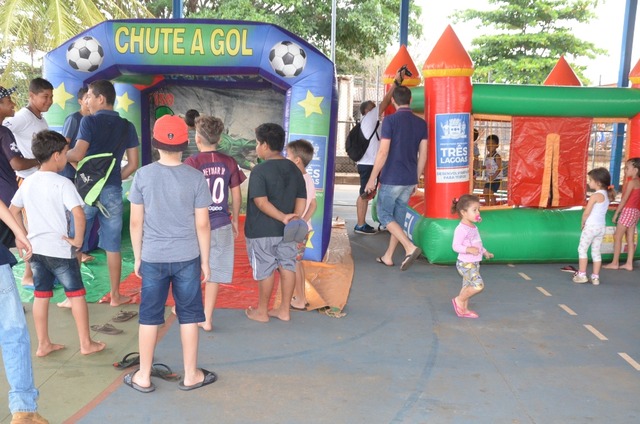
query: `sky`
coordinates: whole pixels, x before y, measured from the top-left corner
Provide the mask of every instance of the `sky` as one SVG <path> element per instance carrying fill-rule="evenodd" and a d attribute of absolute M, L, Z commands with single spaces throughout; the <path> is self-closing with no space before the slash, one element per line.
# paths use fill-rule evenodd
<path fill-rule="evenodd" d="M 608 50 L 608 55 L 602 56 L 595 59 L 583 59 L 579 64 L 587 66 L 585 76 L 591 80 L 592 85 L 617 83 L 622 42 L 622 33 L 626 0 L 602 0 L 596 10 L 597 17 L 589 24 L 580 24 L 574 28 L 574 34 L 582 40 L 593 42 L 597 47 Z M 451 24 L 458 37 L 465 48 L 470 49 L 473 38 L 488 33 L 483 29 L 475 29 L 476 23 L 455 23 L 448 17 L 456 11 L 470 8 L 482 10 L 493 8 L 486 0 L 411 0 L 422 7 L 423 37 L 414 45 L 411 41 L 408 49 L 416 65 L 420 69 L 437 41 L 448 24 Z M 631 69 L 640 59 L 640 16 L 636 16 L 636 28 L 634 36 L 633 51 L 631 58 Z"/>

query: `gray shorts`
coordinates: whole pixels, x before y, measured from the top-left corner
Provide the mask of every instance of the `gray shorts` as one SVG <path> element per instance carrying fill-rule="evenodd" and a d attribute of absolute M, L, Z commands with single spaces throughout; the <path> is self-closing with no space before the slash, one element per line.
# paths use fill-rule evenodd
<path fill-rule="evenodd" d="M 266 237 L 262 238 L 246 238 L 247 251 L 253 272 L 253 278 L 258 281 L 263 280 L 269 277 L 280 267 L 295 273 L 296 267 L 297 244 L 295 241 L 291 242 L 283 242 L 281 237 Z"/>
<path fill-rule="evenodd" d="M 210 275 L 209 282 L 228 284 L 232 282 L 233 271 L 234 267 L 234 247 L 233 226 L 231 224 L 211 230 L 210 254 L 209 258 L 210 270 Z"/>

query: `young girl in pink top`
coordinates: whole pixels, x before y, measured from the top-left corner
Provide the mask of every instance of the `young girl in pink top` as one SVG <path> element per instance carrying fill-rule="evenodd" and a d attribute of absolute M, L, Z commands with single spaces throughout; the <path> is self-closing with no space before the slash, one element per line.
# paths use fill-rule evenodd
<path fill-rule="evenodd" d="M 483 290 L 484 284 L 479 272 L 480 262 L 483 256 L 487 259 L 495 257 L 483 247 L 481 238 L 475 223 L 480 222 L 480 202 L 477 196 L 466 194 L 452 201 L 451 214 L 457 213 L 461 219 L 460 223 L 455 229 L 452 246 L 453 250 L 459 254 L 456 263 L 457 272 L 463 277 L 461 292 L 452 301 L 456 316 L 464 318 L 478 318 L 478 314 L 468 309 L 468 302 L 470 298 Z"/>
<path fill-rule="evenodd" d="M 625 176 L 631 179 L 625 182 L 621 200 L 613 217 L 612 221 L 617 224 L 614 236 L 614 252 L 612 262 L 603 267 L 607 269 L 625 269 L 629 271 L 633 271 L 633 259 L 635 251 L 634 235 L 637 224 L 640 217 L 640 158 L 631 158 L 626 162 L 625 169 Z M 627 243 L 627 260 L 625 265 L 619 266 L 619 257 L 621 252 L 622 238 L 626 234 Z"/>

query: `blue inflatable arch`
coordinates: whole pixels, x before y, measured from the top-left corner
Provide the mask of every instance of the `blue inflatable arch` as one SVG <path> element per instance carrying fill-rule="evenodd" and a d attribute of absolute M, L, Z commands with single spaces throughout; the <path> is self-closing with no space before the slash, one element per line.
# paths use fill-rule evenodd
<path fill-rule="evenodd" d="M 312 219 L 313 231 L 304 259 L 321 261 L 327 249 L 331 232 L 338 99 L 334 65 L 326 56 L 297 36 L 275 25 L 253 22 L 184 19 L 180 20 L 126 20 L 106 21 L 80 34 L 47 54 L 44 60 L 44 77 L 54 85 L 54 103 L 46 117 L 52 129 L 60 129 L 66 116 L 79 109 L 75 96 L 80 88 L 95 80 L 108 79 L 114 82 L 117 94 L 115 109 L 125 118 L 134 123 L 141 138 L 141 156 L 143 165 L 151 161 L 150 133 L 157 109 L 168 108 L 179 114 L 191 108 L 183 101 L 185 97 L 193 99 L 193 93 L 204 93 L 196 103 L 223 119 L 226 128 L 229 123 L 241 129 L 226 135 L 227 144 L 233 148 L 250 152 L 254 137 L 253 130 L 261 122 L 279 122 L 286 129 L 287 141 L 303 138 L 313 143 L 316 154 L 307 169 L 316 184 L 318 208 Z"/>

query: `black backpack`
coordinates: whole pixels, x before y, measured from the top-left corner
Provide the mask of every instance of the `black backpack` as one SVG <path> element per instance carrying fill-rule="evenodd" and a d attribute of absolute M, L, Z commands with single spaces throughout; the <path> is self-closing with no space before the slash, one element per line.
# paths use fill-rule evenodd
<path fill-rule="evenodd" d="M 374 134 L 376 134 L 379 125 L 379 121 L 378 121 L 373 133 L 367 138 L 362 131 L 360 121 L 351 129 L 346 138 L 345 149 L 349 158 L 355 162 L 359 161 L 364 155 Z"/>

